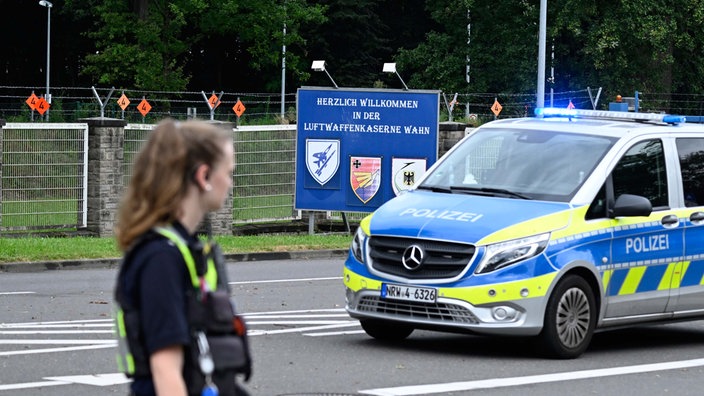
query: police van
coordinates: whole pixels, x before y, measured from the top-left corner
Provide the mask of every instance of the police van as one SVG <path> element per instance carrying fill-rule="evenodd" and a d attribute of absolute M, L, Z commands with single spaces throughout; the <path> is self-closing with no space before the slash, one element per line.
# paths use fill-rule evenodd
<path fill-rule="evenodd" d="M 415 188 L 391 200 L 361 221 L 345 264 L 346 309 L 351 317 L 359 319 L 366 334 L 380 340 L 403 340 L 416 329 L 532 337 L 540 352 L 553 358 L 575 358 L 585 352 L 595 331 L 630 325 L 704 319 L 704 125 L 687 123 L 685 117 L 656 114 L 603 111 L 539 109 L 538 117 L 492 121 L 474 130 L 432 166 Z"/>

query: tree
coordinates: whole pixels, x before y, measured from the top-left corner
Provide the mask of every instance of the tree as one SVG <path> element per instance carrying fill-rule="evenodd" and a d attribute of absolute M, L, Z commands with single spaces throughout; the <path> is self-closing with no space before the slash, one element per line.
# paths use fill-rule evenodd
<path fill-rule="evenodd" d="M 308 5 L 305 0 L 253 0 L 247 1 L 227 0 L 223 1 L 203 0 L 134 0 L 129 3 L 117 0 L 91 1 L 91 17 L 96 20 L 94 29 L 86 34 L 95 40 L 97 52 L 85 55 L 86 65 L 83 72 L 101 83 L 150 90 L 186 90 L 194 74 L 200 90 L 208 83 L 214 89 L 237 86 L 237 81 L 247 82 L 243 88 L 252 89 L 266 85 L 271 79 L 253 78 L 253 71 L 280 70 L 281 47 L 284 43 L 294 46 L 304 44 L 297 28 L 306 23 L 320 23 L 323 19 L 323 7 Z M 287 67 L 292 67 L 294 75 L 304 79 L 299 55 L 290 51 L 287 55 Z M 85 3 L 78 4 L 75 0 L 67 0 L 67 7 L 85 9 Z M 288 27 L 287 36 L 283 37 L 284 22 Z"/>
<path fill-rule="evenodd" d="M 339 86 L 350 87 L 372 87 L 382 74 L 383 63 L 390 61 L 391 49 L 387 38 L 390 34 L 388 27 L 380 17 L 380 8 L 384 0 L 324 0 L 319 3 L 326 5 L 326 22 L 310 31 L 307 38 L 309 42 L 308 60 L 326 60 L 330 73 Z M 313 79 L 322 85 L 330 85 L 326 76 L 318 76 Z"/>
<path fill-rule="evenodd" d="M 535 78 L 537 61 L 538 8 L 527 1 L 511 2 L 491 2 L 483 0 L 469 0 L 457 1 L 444 0 L 425 3 L 435 23 L 426 36 L 425 42 L 412 49 L 399 51 L 398 59 L 405 70 L 412 70 L 411 85 L 418 88 L 438 89 L 448 92 L 523 92 L 535 89 Z M 466 82 L 466 70 L 468 63 L 470 67 L 470 83 Z"/>
<path fill-rule="evenodd" d="M 286 44 L 286 70 L 293 78 L 294 83 L 304 81 L 310 75 L 303 59 L 307 45 L 306 40 L 302 33 L 311 26 L 316 26 L 324 21 L 324 5 L 309 5 L 306 0 L 265 0 L 214 2 L 205 9 L 194 27 L 202 33 L 202 39 L 197 42 L 194 48 L 191 65 L 195 65 L 195 70 L 214 70 L 217 77 L 217 81 L 228 87 L 237 87 L 241 89 L 274 91 L 280 89 L 282 47 Z M 286 34 L 282 31 L 286 25 Z"/>
<path fill-rule="evenodd" d="M 591 85 L 605 86 L 613 95 L 635 91 L 699 93 L 704 86 L 703 54 L 697 50 L 703 44 L 704 2 L 696 0 L 678 2 L 665 0 L 626 0 L 618 2 L 599 0 L 581 1 L 569 0 L 553 3 L 550 34 L 556 41 L 556 72 L 562 86 L 571 87 Z"/>
<path fill-rule="evenodd" d="M 95 22 L 95 29 L 86 34 L 95 41 L 97 52 L 85 56 L 86 66 L 81 73 L 90 76 L 99 83 L 148 90 L 184 90 L 189 78 L 184 71 L 184 55 L 190 43 L 180 35 L 190 14 L 198 10 L 199 2 L 195 0 L 181 0 L 168 2 L 159 0 L 136 0 L 129 3 L 119 0 L 91 1 L 91 8 Z M 66 7 L 80 7 L 77 3 L 67 1 Z"/>

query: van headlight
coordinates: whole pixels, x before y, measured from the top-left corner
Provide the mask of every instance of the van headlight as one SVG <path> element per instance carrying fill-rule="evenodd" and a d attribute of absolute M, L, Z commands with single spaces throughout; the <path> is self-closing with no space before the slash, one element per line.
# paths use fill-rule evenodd
<path fill-rule="evenodd" d="M 353 255 L 359 262 L 363 263 L 365 262 L 364 257 L 364 251 L 363 247 L 367 236 L 362 229 L 362 227 L 358 227 L 351 244 L 350 248 Z"/>
<path fill-rule="evenodd" d="M 550 233 L 546 233 L 529 237 L 498 243 L 487 245 L 485 254 L 475 271 L 476 274 L 488 273 L 540 254 L 544 251 L 548 243 L 550 237 Z"/>

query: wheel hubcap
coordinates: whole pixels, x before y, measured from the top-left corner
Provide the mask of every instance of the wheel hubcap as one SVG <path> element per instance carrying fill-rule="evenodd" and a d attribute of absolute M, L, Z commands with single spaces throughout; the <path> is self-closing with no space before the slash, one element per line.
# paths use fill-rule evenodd
<path fill-rule="evenodd" d="M 557 312 L 557 329 L 558 335 L 563 345 L 572 348 L 579 346 L 584 340 L 587 334 L 590 323 L 590 308 L 588 299 L 584 292 L 578 288 L 571 288 L 564 293 L 559 302 Z"/>

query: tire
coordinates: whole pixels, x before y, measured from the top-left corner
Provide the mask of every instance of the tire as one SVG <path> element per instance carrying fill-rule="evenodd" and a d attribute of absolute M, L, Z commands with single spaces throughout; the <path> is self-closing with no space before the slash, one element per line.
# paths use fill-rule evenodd
<path fill-rule="evenodd" d="M 543 328 L 539 336 L 539 352 L 547 357 L 561 359 L 571 359 L 576 358 L 583 354 L 589 345 L 593 335 L 596 322 L 596 306 L 594 294 L 590 286 L 582 277 L 574 275 L 568 275 L 560 281 L 551 295 L 546 308 Z"/>
<path fill-rule="evenodd" d="M 365 332 L 370 336 L 378 340 L 390 342 L 404 340 L 414 331 L 413 327 L 399 323 L 379 320 L 362 320 L 360 323 Z"/>

